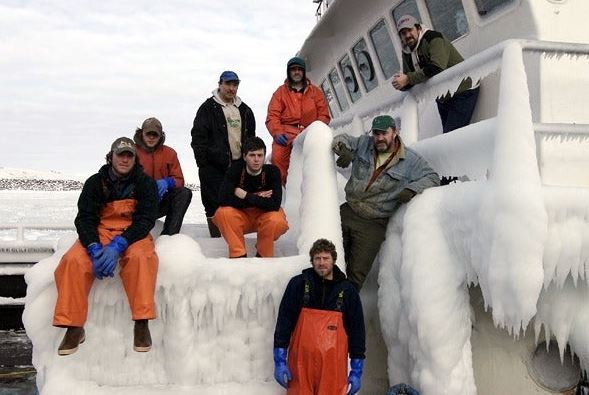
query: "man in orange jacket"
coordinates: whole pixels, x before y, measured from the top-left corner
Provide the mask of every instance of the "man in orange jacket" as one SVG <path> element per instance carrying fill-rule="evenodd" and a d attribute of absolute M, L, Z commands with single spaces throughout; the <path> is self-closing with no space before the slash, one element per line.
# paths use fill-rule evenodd
<path fill-rule="evenodd" d="M 145 119 L 141 128 L 137 128 L 134 138 L 137 148 L 137 155 L 146 173 L 155 180 L 158 188 L 159 202 L 159 212 L 158 217 L 166 216 L 161 235 L 174 235 L 180 232 L 184 216 L 191 201 L 192 191 L 184 186 L 184 179 L 182 170 L 175 150 L 168 146 L 164 145 L 165 137 L 161 122 L 156 118 Z"/>
<path fill-rule="evenodd" d="M 130 138 L 122 137 L 114 141 L 107 156 L 107 163 L 85 182 L 78 201 L 78 213 L 74 222 L 79 238 L 63 256 L 54 274 L 58 294 L 53 321 L 54 326 L 68 328 L 58 350 L 59 355 L 73 354 L 85 339 L 84 325 L 88 315 L 88 296 L 95 278 L 113 277 L 116 267 L 120 266 L 120 275 L 131 308 L 132 318 L 135 322 L 134 335 L 134 350 L 140 352 L 150 351 L 152 342 L 147 321 L 156 317 L 154 298 L 158 264 L 153 239 L 149 233 L 155 223 L 158 207 L 157 189 L 154 181 L 144 173 L 137 161 L 135 144 Z"/>
<path fill-rule="evenodd" d="M 274 93 L 268 106 L 266 125 L 268 130 L 273 138 L 272 151 L 272 163 L 278 167 L 281 173 L 282 186 L 286 184 L 288 170 L 293 141 L 299 133 L 313 122 L 317 120 L 327 124 L 331 121 L 326 101 L 322 90 L 313 84 L 306 76 L 306 65 L 304 59 L 300 57 L 294 57 L 287 62 L 287 79 Z"/>

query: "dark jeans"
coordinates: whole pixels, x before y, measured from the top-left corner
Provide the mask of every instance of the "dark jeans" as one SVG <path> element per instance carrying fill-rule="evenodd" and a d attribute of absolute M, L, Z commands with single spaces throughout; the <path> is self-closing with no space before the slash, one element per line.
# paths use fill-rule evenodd
<path fill-rule="evenodd" d="M 199 168 L 200 190 L 202 203 L 205 209 L 206 217 L 213 217 L 219 205 L 219 193 L 225 174 L 226 170 L 219 170 L 218 168 L 211 166 L 207 166 Z"/>
<path fill-rule="evenodd" d="M 356 214 L 346 202 L 340 208 L 344 253 L 345 251 L 346 273 L 347 277 L 359 291 L 371 269 L 374 260 L 380 249 L 381 245 L 384 240 L 388 222 L 388 218 L 374 219 L 366 219 Z"/>
<path fill-rule="evenodd" d="M 166 193 L 159 205 L 159 213 L 158 217 L 166 216 L 163 229 L 161 235 L 171 235 L 178 234 L 181 228 L 184 216 L 191 201 L 192 195 L 192 191 L 185 187 L 180 188 L 176 188 Z"/>
<path fill-rule="evenodd" d="M 454 94 L 452 97 L 444 101 L 436 100 L 443 128 L 443 134 L 465 126 L 469 124 L 478 98 L 479 90 L 479 86 L 477 88 Z"/>

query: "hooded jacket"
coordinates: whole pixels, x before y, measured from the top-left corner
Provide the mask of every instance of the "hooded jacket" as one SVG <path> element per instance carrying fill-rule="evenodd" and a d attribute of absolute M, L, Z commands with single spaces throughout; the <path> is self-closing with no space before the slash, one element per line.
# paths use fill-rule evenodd
<path fill-rule="evenodd" d="M 432 30 L 422 28 L 418 40 L 416 47 L 412 50 L 408 47 L 404 46 L 402 51 L 403 65 L 403 72 L 408 76 L 409 84 L 402 89 L 407 90 L 413 86 L 423 82 L 437 74 L 463 61 L 463 58 L 450 41 L 439 32 Z M 472 80 L 468 76 L 460 84 L 457 92 L 461 92 L 472 88 Z"/>
<path fill-rule="evenodd" d="M 130 244 L 146 237 L 155 224 L 158 213 L 158 196 L 155 181 L 144 173 L 142 166 L 137 163 L 126 177 L 115 177 L 110 170 L 112 165 L 107 163 L 95 174 L 86 180 L 78 201 L 78 213 L 74 221 L 81 244 L 85 247 L 94 242 L 100 242 L 98 231 L 98 226 L 100 222 L 102 208 L 109 202 L 128 199 L 132 199 L 136 201 L 135 211 L 132 216 L 132 223 L 121 235 Z"/>
<path fill-rule="evenodd" d="M 156 146 L 152 148 L 147 147 L 143 140 L 141 129 L 137 129 L 134 138 L 137 148 L 137 155 L 146 174 L 153 178 L 155 181 L 166 177 L 173 177 L 175 181 L 175 188 L 180 188 L 184 186 L 184 179 L 182 170 L 175 150 L 168 146 L 164 145 L 165 139 L 165 134 L 163 131 Z"/>
<path fill-rule="evenodd" d="M 333 280 L 327 280 L 320 277 L 313 268 L 308 268 L 302 271 L 302 274 L 293 277 L 289 282 L 284 293 L 279 309 L 274 337 L 274 348 L 288 348 L 291 336 L 294 330 L 302 308 L 306 307 L 314 309 L 337 311 L 337 301 L 339 292 L 343 289 L 343 303 L 341 309 L 345 330 L 348 337 L 348 351 L 351 358 L 365 359 L 365 327 L 361 301 L 357 291 L 337 265 L 333 267 Z M 307 305 L 303 306 L 305 282 L 310 286 L 309 300 Z"/>
<path fill-rule="evenodd" d="M 302 91 L 297 91 L 290 87 L 288 77 L 284 82 L 274 93 L 269 103 L 266 121 L 266 126 L 272 137 L 285 133 L 289 134 L 289 143 L 305 128 L 315 121 L 318 120 L 326 124 L 330 123 L 330 115 L 324 95 L 321 89 L 314 85 L 307 79 L 304 87 Z"/>
<path fill-rule="evenodd" d="M 335 150 L 340 141 L 353 152 L 353 158 L 351 175 L 345 187 L 346 201 L 356 214 L 366 219 L 385 218 L 391 217 L 401 204 L 398 198 L 401 191 L 406 188 L 420 194 L 426 188 L 439 185 L 439 176 L 420 155 L 411 149 L 404 146 L 404 156 L 396 163 L 385 169 L 372 184 L 368 185 L 375 168 L 375 150 L 372 137 L 367 135 L 357 137 L 341 134 L 334 137 L 332 146 Z"/>
<path fill-rule="evenodd" d="M 211 166 L 215 167 L 224 173 L 231 164 L 231 157 L 226 120 L 222 107 L 213 96 L 205 101 L 199 108 L 196 114 L 191 132 L 192 138 L 191 144 L 197 165 L 200 168 Z M 236 104 L 239 110 L 241 121 L 241 144 L 249 137 L 255 136 L 256 123 L 254 115 L 251 109 L 240 99 L 236 96 Z"/>

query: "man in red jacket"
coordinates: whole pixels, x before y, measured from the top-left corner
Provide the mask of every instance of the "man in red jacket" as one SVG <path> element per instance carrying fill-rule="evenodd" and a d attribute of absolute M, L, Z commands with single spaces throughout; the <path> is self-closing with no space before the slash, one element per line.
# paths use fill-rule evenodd
<path fill-rule="evenodd" d="M 287 62 L 287 79 L 274 93 L 269 103 L 266 124 L 267 128 L 274 140 L 272 147 L 272 163 L 280 169 L 282 186 L 286 184 L 287 175 L 293 142 L 299 133 L 313 122 L 318 120 L 326 124 L 330 123 L 330 116 L 323 92 L 320 88 L 312 84 L 310 80 L 306 78 L 306 65 L 304 59 L 300 57 L 294 57 Z"/>
<path fill-rule="evenodd" d="M 191 201 L 192 191 L 184 186 L 184 179 L 181 167 L 175 150 L 168 146 L 164 145 L 165 137 L 161 122 L 157 119 L 152 117 L 145 120 L 141 128 L 137 128 L 134 138 L 137 148 L 137 154 L 145 173 L 156 181 L 159 199 L 159 212 L 158 217 L 166 216 L 163 229 L 161 235 L 174 235 L 180 232 L 184 216 Z"/>

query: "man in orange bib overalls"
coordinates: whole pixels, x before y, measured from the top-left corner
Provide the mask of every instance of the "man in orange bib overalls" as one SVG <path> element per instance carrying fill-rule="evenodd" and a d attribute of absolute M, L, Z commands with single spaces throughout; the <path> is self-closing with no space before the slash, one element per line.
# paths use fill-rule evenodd
<path fill-rule="evenodd" d="M 154 298 L 158 263 L 153 240 L 149 232 L 153 228 L 158 212 L 158 201 L 157 188 L 153 179 L 145 174 L 137 161 L 135 144 L 130 138 L 122 137 L 114 141 L 107 156 L 107 164 L 85 182 L 78 201 L 78 213 L 74 222 L 79 238 L 64 255 L 55 271 L 55 278 L 58 294 L 53 321 L 54 326 L 68 328 L 58 350 L 58 355 L 69 355 L 74 353 L 85 339 L 84 325 L 88 315 L 88 296 L 95 278 L 114 277 L 115 267 L 120 266 L 120 275 L 131 308 L 132 318 L 135 322 L 134 335 L 134 350 L 140 352 L 150 351 L 151 339 L 147 321 L 156 317 Z"/>
<path fill-rule="evenodd" d="M 325 239 L 318 239 L 311 248 L 310 256 L 313 267 L 303 270 L 302 274 L 293 277 L 288 284 L 280 305 L 274 337 L 274 359 L 275 365 L 274 378 L 292 395 L 352 395 L 359 392 L 365 354 L 365 331 L 362 307 L 358 293 L 352 283 L 347 280 L 344 274 L 335 264 L 337 253 L 333 243 Z M 350 371 L 348 375 L 348 354 L 350 358 Z"/>

